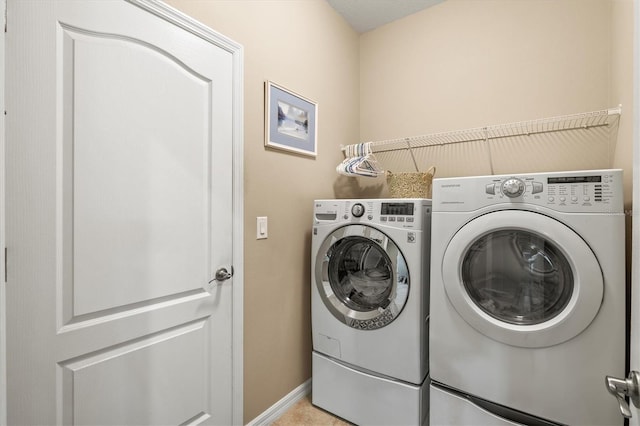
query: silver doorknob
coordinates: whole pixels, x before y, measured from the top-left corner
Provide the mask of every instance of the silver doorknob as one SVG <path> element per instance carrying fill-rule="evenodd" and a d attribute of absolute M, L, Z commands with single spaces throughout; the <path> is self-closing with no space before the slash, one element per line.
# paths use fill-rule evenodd
<path fill-rule="evenodd" d="M 233 276 L 233 267 L 231 267 L 231 272 L 230 272 L 224 267 L 220 267 L 215 273 L 214 279 L 210 281 L 210 283 L 214 281 L 221 282 L 225 281 L 229 279 Z"/>
<path fill-rule="evenodd" d="M 607 389 L 610 393 L 616 397 L 618 402 L 621 413 L 625 418 L 631 418 L 632 414 L 628 403 L 625 398 L 628 397 L 633 403 L 636 408 L 640 408 L 640 389 L 639 385 L 640 375 L 637 371 L 630 371 L 628 377 L 625 379 L 621 379 L 609 376 L 606 376 L 605 381 Z"/>

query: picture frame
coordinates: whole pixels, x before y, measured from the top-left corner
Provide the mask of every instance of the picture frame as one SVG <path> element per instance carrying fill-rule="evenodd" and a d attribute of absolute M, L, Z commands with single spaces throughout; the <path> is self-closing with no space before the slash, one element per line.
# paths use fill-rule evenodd
<path fill-rule="evenodd" d="M 271 81 L 266 80 L 265 85 L 265 147 L 313 157 L 317 156 L 317 133 L 318 103 L 285 88 Z"/>

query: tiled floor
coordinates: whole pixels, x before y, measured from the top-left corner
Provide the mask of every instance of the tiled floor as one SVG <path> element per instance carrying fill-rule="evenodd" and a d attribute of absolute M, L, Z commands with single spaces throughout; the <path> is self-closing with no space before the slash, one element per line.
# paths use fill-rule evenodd
<path fill-rule="evenodd" d="M 327 412 L 312 405 L 311 400 L 311 395 L 308 395 L 295 404 L 277 420 L 271 426 L 350 426 L 351 424 Z"/>

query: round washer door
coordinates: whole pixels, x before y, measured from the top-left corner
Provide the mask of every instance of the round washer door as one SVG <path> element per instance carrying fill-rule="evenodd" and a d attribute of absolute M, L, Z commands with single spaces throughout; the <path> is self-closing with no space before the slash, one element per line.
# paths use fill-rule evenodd
<path fill-rule="evenodd" d="M 393 240 L 380 230 L 364 225 L 347 225 L 332 232 L 321 245 L 316 259 L 315 276 L 317 289 L 327 309 L 340 321 L 353 328 L 365 330 L 374 330 L 388 325 L 400 314 L 408 298 L 410 279 L 405 258 Z"/>
<path fill-rule="evenodd" d="M 443 255 L 442 271 L 444 288 L 451 303 L 462 318 L 479 332 L 497 341 L 520 347 L 547 347 L 569 340 L 587 328 L 599 311 L 603 299 L 604 285 L 601 268 L 593 252 L 583 239 L 567 226 L 545 215 L 527 211 L 507 210 L 485 214 L 464 225 L 452 238 Z"/>

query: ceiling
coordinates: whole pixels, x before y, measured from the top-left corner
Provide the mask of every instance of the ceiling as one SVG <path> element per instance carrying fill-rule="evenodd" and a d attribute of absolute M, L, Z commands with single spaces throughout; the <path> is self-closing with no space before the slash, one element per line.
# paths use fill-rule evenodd
<path fill-rule="evenodd" d="M 439 3 L 445 0 L 327 0 L 330 5 L 359 33 L 363 33 L 396 20 L 412 14 Z"/>

